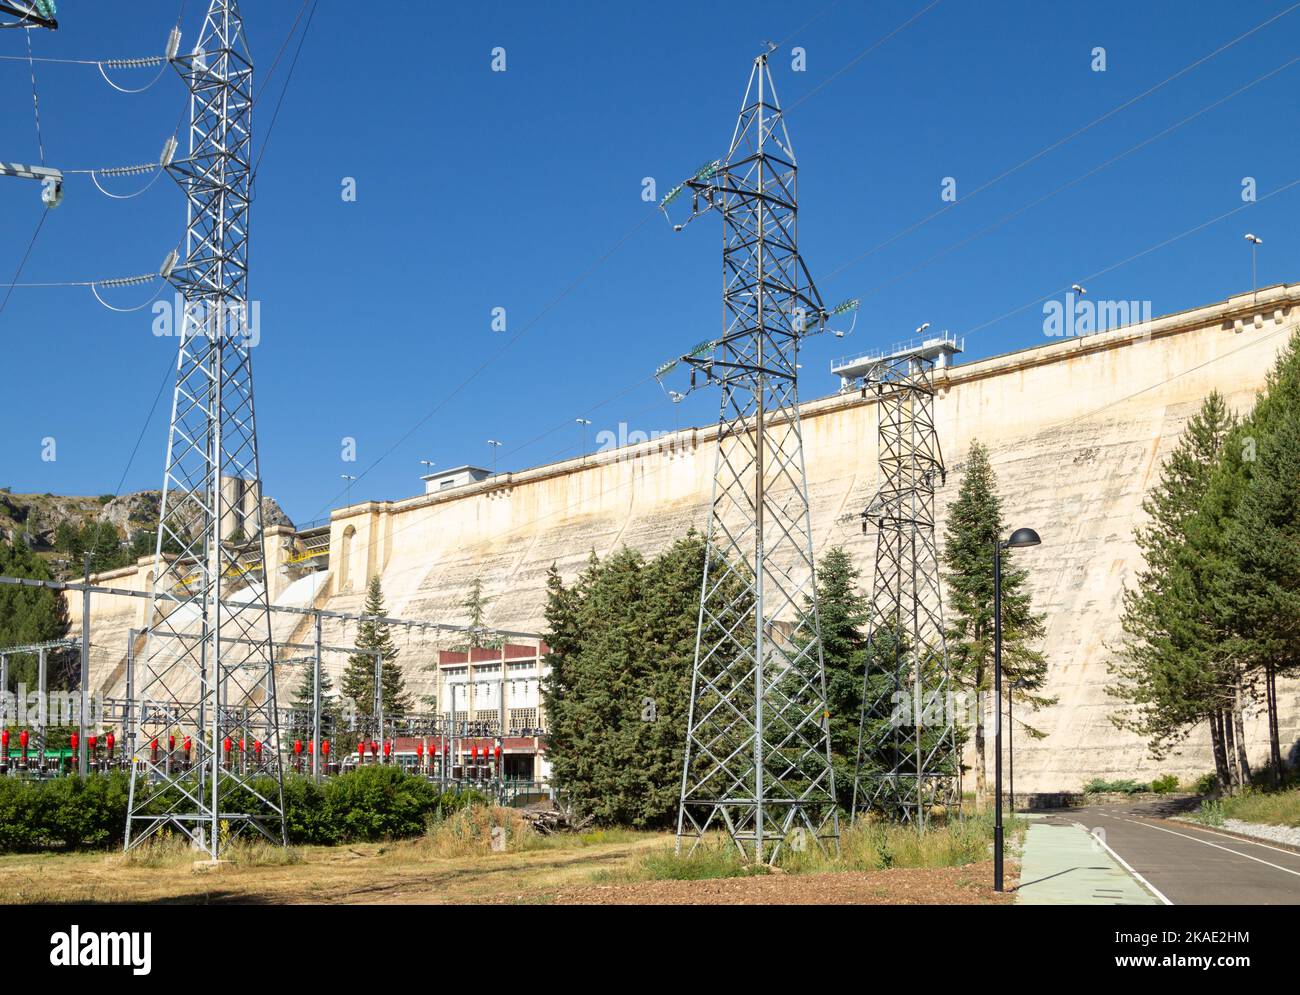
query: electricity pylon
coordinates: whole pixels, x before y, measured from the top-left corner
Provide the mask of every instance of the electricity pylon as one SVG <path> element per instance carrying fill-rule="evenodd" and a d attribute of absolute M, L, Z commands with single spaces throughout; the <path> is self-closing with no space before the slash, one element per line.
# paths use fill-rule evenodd
<path fill-rule="evenodd" d="M 34 27 L 58 30 L 54 0 L 0 0 L 0 16 L 17 17 L 18 21 L 0 21 L 0 28 L 29 28 Z"/>
<path fill-rule="evenodd" d="M 863 395 L 875 394 L 878 411 L 880 487 L 862 517 L 863 531 L 874 525 L 877 540 L 852 807 L 853 818 L 867 808 L 923 827 L 932 811 L 952 812 L 958 801 L 960 767 L 950 669 L 942 610 L 942 582 L 935 538 L 934 495 L 947 476 L 934 420 L 934 374 L 937 359 L 945 364 L 960 347 L 945 335 L 880 356 L 849 361 L 835 371 L 847 376 L 860 370 Z"/>
<path fill-rule="evenodd" d="M 723 219 L 724 320 L 722 336 L 659 368 L 660 378 L 680 362 L 690 368 L 692 389 L 698 376 L 722 389 L 721 410 L 677 831 L 678 852 L 687 840 L 692 850 L 711 833 L 725 832 L 748 860 L 773 863 L 785 846 L 839 847 L 810 517 L 797 400 L 797 354 L 803 336 L 823 329 L 830 314 L 856 307 L 856 301 L 828 313 L 801 259 L 796 244 L 796 164 L 765 54 L 756 58 L 726 159 L 708 163 L 664 198 L 662 208 L 689 191 L 693 206 L 688 221 L 713 208 Z"/>
<path fill-rule="evenodd" d="M 0 0 L 0 17 L 17 17 L 16 21 L 0 20 L 0 28 L 18 28 L 22 29 L 41 28 L 57 31 L 58 25 L 53 0 Z M 9 162 L 0 162 L 0 176 L 11 176 L 39 180 L 42 185 L 42 199 L 49 207 L 57 207 L 62 198 L 63 173 L 57 168 Z M 35 87 L 33 76 L 33 92 Z"/>
<path fill-rule="evenodd" d="M 187 197 L 188 223 L 184 259 L 164 268 L 183 299 L 177 371 L 158 530 L 148 641 L 134 702 L 136 734 L 126 844 L 129 849 L 167 825 L 183 831 L 215 860 L 230 841 L 252 827 L 276 842 L 285 842 L 281 746 L 279 737 L 269 604 L 265 584 L 254 573 L 264 564 L 261 478 L 255 425 L 248 308 L 247 265 L 253 68 L 236 0 L 212 0 L 195 50 L 172 61 L 192 94 L 188 152 L 166 166 Z"/>

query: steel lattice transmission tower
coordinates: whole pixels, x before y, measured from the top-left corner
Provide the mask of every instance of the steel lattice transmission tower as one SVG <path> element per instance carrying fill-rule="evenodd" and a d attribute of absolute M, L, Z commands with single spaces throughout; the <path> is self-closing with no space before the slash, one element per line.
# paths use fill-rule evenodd
<path fill-rule="evenodd" d="M 923 827 L 930 811 L 938 806 L 949 812 L 959 799 L 960 764 L 942 606 L 942 581 L 935 537 L 934 488 L 946 480 L 946 473 L 934 419 L 936 361 L 945 364 L 961 347 L 946 335 L 880 356 L 853 360 L 833 368 L 848 380 L 860 375 L 863 395 L 874 394 L 878 407 L 880 488 L 862 516 L 863 530 L 874 526 L 877 540 L 852 809 L 854 817 L 862 810 L 873 809 Z"/>
<path fill-rule="evenodd" d="M 217 857 L 230 840 L 252 827 L 281 844 L 285 841 L 281 746 L 278 727 L 270 613 L 265 584 L 256 578 L 264 563 L 261 478 L 255 426 L 247 270 L 253 68 L 236 0 L 211 0 L 197 46 L 173 62 L 192 95 L 188 154 L 167 164 L 187 198 L 188 224 L 184 258 L 167 270 L 183 301 L 177 371 L 158 532 L 150 631 L 134 702 L 136 735 L 127 834 L 128 848 L 171 824 Z"/>
<path fill-rule="evenodd" d="M 58 25 L 54 0 L 0 0 L 0 17 L 15 17 L 16 21 L 0 21 L 0 28 L 44 28 L 57 31 Z"/>
<path fill-rule="evenodd" d="M 721 388 L 721 411 L 677 833 L 678 847 L 688 840 L 692 849 L 710 833 L 725 831 L 750 860 L 770 863 L 785 845 L 838 846 L 839 829 L 830 751 L 820 624 L 815 601 L 814 556 L 797 399 L 797 353 L 803 336 L 823 329 L 828 314 L 798 252 L 796 241 L 796 164 L 765 53 L 756 59 L 726 159 L 709 163 L 664 198 L 663 208 L 689 191 L 693 207 L 688 221 L 713 208 L 723 219 L 724 320 L 722 335 L 659 369 L 661 377 L 680 362 L 690 367 L 692 388 L 698 377 Z"/>

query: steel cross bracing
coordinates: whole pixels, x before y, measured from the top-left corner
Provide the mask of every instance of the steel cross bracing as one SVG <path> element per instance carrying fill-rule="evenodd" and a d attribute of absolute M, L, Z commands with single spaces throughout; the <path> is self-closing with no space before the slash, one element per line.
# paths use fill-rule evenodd
<path fill-rule="evenodd" d="M 726 833 L 747 858 L 756 862 L 775 862 L 784 846 L 838 848 L 839 830 L 829 746 L 824 664 L 815 595 L 814 558 L 797 399 L 797 357 L 801 337 L 823 326 L 828 314 L 799 254 L 796 241 L 796 165 L 765 53 L 755 60 L 727 158 L 708 164 L 665 198 L 665 206 L 689 190 L 693 204 L 689 220 L 713 208 L 723 217 L 724 323 L 721 337 L 681 358 L 696 375 L 721 388 L 721 413 L 677 831 L 678 849 L 695 847 L 713 833 Z"/>
<path fill-rule="evenodd" d="M 240 562 L 254 558 L 264 563 L 261 479 L 255 425 L 248 312 L 247 269 L 253 67 L 236 0 L 211 0 L 195 50 L 172 61 L 190 91 L 189 151 L 166 166 L 187 198 L 188 224 L 184 255 L 168 276 L 183 298 L 177 371 L 160 513 L 149 632 L 136 699 L 136 734 L 126 845 L 138 845 L 166 825 L 181 830 L 216 859 L 230 841 L 252 828 L 276 842 L 285 842 L 281 744 L 278 726 L 270 615 L 265 584 L 250 579 Z M 172 733 L 193 736 L 196 756 L 190 771 L 168 771 L 141 745 Z M 262 761 L 244 769 L 222 764 L 220 746 L 227 736 L 260 741 Z"/>
<path fill-rule="evenodd" d="M 940 568 L 935 539 L 934 497 L 936 485 L 945 481 L 945 468 L 934 421 L 934 355 L 921 349 L 886 356 L 862 377 L 863 395 L 874 394 L 878 410 L 880 489 L 862 515 L 863 529 L 875 527 L 877 540 L 868 643 L 852 806 L 853 815 L 869 809 L 923 826 L 932 811 L 950 811 L 959 800 L 960 759 L 951 697 L 952 685 L 943 618 Z"/>
<path fill-rule="evenodd" d="M 0 0 L 0 18 L 14 17 L 19 19 L 15 21 L 0 20 L 0 28 L 44 28 L 57 31 L 58 24 L 55 14 L 55 4 L 50 0 Z"/>

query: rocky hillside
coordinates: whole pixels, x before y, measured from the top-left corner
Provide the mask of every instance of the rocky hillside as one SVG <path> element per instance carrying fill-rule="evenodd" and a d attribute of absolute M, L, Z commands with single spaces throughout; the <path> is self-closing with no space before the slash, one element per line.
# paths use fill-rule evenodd
<path fill-rule="evenodd" d="M 159 490 L 142 491 L 118 496 L 106 495 L 99 497 L 40 494 L 14 494 L 0 487 L 0 536 L 11 541 L 22 536 L 38 551 L 48 551 L 54 548 L 56 531 L 64 521 L 79 529 L 86 525 L 103 521 L 111 523 L 118 531 L 123 542 L 130 541 L 138 532 L 152 532 L 157 525 L 161 495 Z M 263 498 L 263 518 L 266 526 L 293 523 L 273 499 Z"/>

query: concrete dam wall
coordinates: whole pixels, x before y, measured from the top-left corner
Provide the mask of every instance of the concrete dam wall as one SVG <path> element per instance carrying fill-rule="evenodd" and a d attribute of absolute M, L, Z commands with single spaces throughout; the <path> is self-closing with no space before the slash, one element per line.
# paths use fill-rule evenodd
<path fill-rule="evenodd" d="M 1121 594 L 1142 564 L 1132 533 L 1142 522 L 1141 500 L 1158 479 L 1162 462 L 1207 393 L 1217 388 L 1237 412 L 1247 411 L 1300 316 L 1300 285 L 1285 285 L 1089 337 L 1055 339 L 1036 347 L 952 367 L 937 374 L 936 422 L 949 473 L 936 499 L 940 528 L 962 481 L 962 465 L 974 439 L 989 447 L 1009 527 L 1032 526 L 1042 534 L 1044 546 L 1019 553 L 1037 610 L 1046 613 L 1047 693 L 1060 699 L 1051 708 L 1015 716 L 1046 734 L 1043 739 L 1016 736 L 1016 790 L 1030 792 L 1076 791 L 1091 777 L 1194 775 L 1214 769 L 1204 729 L 1193 732 L 1179 755 L 1157 764 L 1146 756 L 1145 743 L 1112 727 L 1107 667 L 1120 641 Z M 464 623 L 460 605 L 473 578 L 482 578 L 492 625 L 511 630 L 542 631 L 546 571 L 555 562 L 568 580 L 580 571 L 591 551 L 603 557 L 624 545 L 652 554 L 707 520 L 715 453 L 715 428 L 704 427 L 404 500 L 355 504 L 331 515 L 327 571 L 296 580 L 277 564 L 292 543 L 291 529 L 269 531 L 266 573 L 274 601 L 359 612 L 369 576 L 380 575 L 390 616 Z M 835 543 L 845 546 L 870 586 L 875 538 L 840 520 L 863 509 L 876 490 L 877 406 L 854 391 L 803 402 L 801 413 L 814 537 L 819 553 Z M 147 602 L 97 596 L 93 603 L 92 689 L 120 695 L 128 629 L 143 624 Z M 412 691 L 427 694 L 433 677 L 424 669 L 449 642 L 415 631 L 396 636 Z M 1296 684 L 1279 688 L 1284 752 L 1300 735 Z M 275 616 L 276 639 L 307 640 L 311 621 L 299 616 Z M 100 577 L 104 583 L 147 590 L 151 564 Z M 1266 722 L 1259 707 L 1246 722 L 1253 760 L 1266 754 Z M 350 646 L 356 627 L 326 620 L 325 642 Z M 297 681 L 291 672 L 279 681 L 283 700 Z"/>

